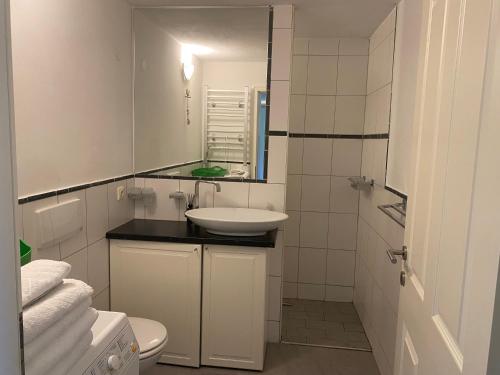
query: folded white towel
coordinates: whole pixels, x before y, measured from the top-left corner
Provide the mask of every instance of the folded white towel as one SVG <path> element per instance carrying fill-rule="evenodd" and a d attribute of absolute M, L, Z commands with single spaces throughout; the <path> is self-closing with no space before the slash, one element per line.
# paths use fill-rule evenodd
<path fill-rule="evenodd" d="M 91 346 L 93 338 L 92 332 L 88 332 L 84 337 L 80 339 L 77 345 L 69 352 L 67 356 L 62 359 L 55 368 L 46 373 L 46 375 L 66 375 L 71 374 L 71 368 L 75 365 Z M 81 375 L 80 371 L 77 375 Z"/>
<path fill-rule="evenodd" d="M 97 311 L 91 307 L 72 327 L 68 329 L 56 340 L 37 353 L 35 357 L 30 360 L 26 360 L 26 375 L 42 375 L 50 372 L 66 357 L 72 352 L 82 338 L 91 331 L 91 327 L 97 319 L 98 315 Z M 36 344 L 37 339 L 25 346 L 28 351 L 31 345 Z"/>
<path fill-rule="evenodd" d="M 22 306 L 25 306 L 39 298 L 60 284 L 61 284 L 63 279 L 68 276 L 71 270 L 71 266 L 68 263 L 50 260 L 36 260 L 21 268 L 22 301 Z"/>
<path fill-rule="evenodd" d="M 59 340 L 62 335 L 69 330 L 72 331 L 77 327 L 84 327 L 85 325 L 84 321 L 91 305 L 92 298 L 87 298 L 61 319 L 50 328 L 46 330 L 31 342 L 25 345 L 24 350 L 24 358 L 26 363 L 30 362 L 40 353 L 56 341 Z"/>
<path fill-rule="evenodd" d="M 64 316 L 85 300 L 92 296 L 93 290 L 90 286 L 79 280 L 65 279 L 62 284 L 47 294 L 41 299 L 27 307 L 23 312 L 24 341 L 25 345 L 32 341 L 42 333 L 60 320 Z"/>

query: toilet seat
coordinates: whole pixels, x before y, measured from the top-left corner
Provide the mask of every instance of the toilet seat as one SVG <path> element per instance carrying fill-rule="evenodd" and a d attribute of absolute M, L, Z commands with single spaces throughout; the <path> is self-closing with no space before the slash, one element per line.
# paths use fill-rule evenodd
<path fill-rule="evenodd" d="M 144 318 L 130 317 L 128 318 L 139 345 L 140 354 L 139 357 L 140 360 L 148 358 L 156 355 L 162 351 L 168 339 L 167 331 L 164 325 L 156 321 Z"/>

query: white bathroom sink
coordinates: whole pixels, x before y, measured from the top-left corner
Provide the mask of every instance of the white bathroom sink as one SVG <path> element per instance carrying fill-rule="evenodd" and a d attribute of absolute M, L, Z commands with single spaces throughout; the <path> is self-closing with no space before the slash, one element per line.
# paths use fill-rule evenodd
<path fill-rule="evenodd" d="M 288 215 L 278 212 L 268 210 L 241 208 L 201 208 L 187 211 L 185 214 L 192 222 L 206 229 L 209 233 L 232 236 L 257 236 L 262 235 L 269 231 L 277 228 L 283 222 L 288 219 Z"/>

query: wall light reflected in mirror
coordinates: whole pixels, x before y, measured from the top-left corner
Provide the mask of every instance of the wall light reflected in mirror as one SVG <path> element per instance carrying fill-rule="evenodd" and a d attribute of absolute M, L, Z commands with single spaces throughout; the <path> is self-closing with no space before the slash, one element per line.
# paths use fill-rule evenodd
<path fill-rule="evenodd" d="M 181 60 L 183 71 L 184 79 L 188 81 L 192 78 L 195 69 L 193 61 L 193 55 L 200 56 L 208 55 L 213 52 L 213 49 L 205 46 L 190 44 L 182 44 L 182 55 Z"/>

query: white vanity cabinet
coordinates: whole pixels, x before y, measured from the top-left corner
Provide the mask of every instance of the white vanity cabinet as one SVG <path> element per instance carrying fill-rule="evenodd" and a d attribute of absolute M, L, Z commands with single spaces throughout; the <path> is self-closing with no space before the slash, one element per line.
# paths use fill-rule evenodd
<path fill-rule="evenodd" d="M 212 245 L 205 245 L 204 249 L 203 272 L 202 344 L 201 361 L 203 365 L 259 370 L 263 369 L 266 342 L 265 337 L 266 301 L 267 250 L 262 248 Z"/>
<path fill-rule="evenodd" d="M 110 240 L 110 249 L 111 309 L 115 311 L 122 311 L 131 316 L 153 319 L 160 322 L 166 326 L 168 334 L 168 342 L 160 359 L 162 363 L 199 367 L 200 340 L 201 266 L 202 262 L 201 245 L 155 242 L 119 240 Z"/>
<path fill-rule="evenodd" d="M 122 311 L 131 316 L 147 318 L 161 322 L 167 328 L 168 342 L 160 359 L 162 363 L 199 367 L 201 354 L 201 365 L 258 370 L 263 370 L 266 345 L 267 279 L 267 258 L 269 249 L 264 248 L 214 245 L 195 245 L 144 241 L 118 240 L 112 239 L 110 246 L 111 309 L 115 311 Z"/>

